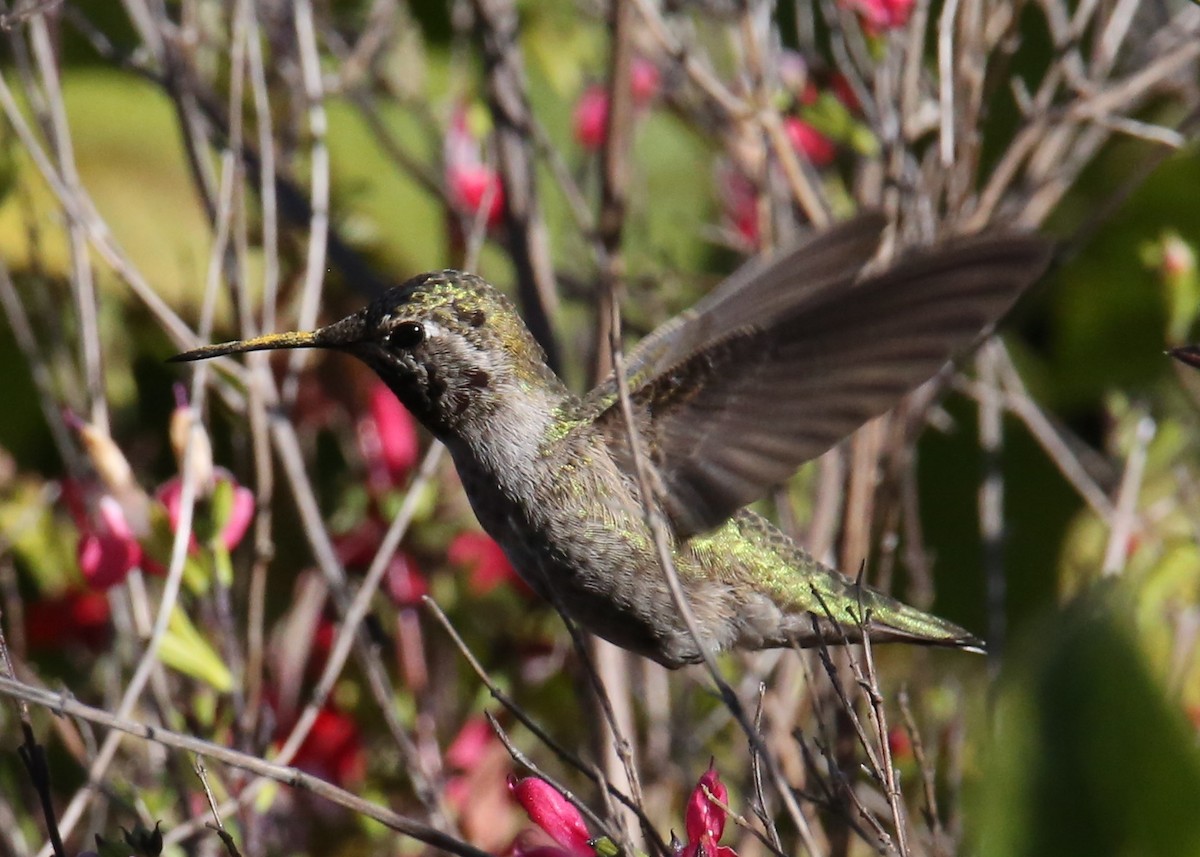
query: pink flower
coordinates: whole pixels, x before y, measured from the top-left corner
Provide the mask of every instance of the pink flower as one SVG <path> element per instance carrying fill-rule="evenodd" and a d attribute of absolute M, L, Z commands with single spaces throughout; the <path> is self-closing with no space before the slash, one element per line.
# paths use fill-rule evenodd
<path fill-rule="evenodd" d="M 215 482 L 227 482 L 232 484 L 233 498 L 227 519 L 223 522 L 220 537 L 226 549 L 232 551 L 241 541 L 247 531 L 254 514 L 254 496 L 251 490 L 238 484 L 232 475 L 223 468 L 218 467 L 214 469 Z M 175 476 L 163 483 L 155 493 L 156 498 L 162 503 L 167 512 L 169 524 L 173 532 L 177 529 L 181 510 L 182 478 Z"/>
<path fill-rule="evenodd" d="M 383 490 L 403 484 L 419 457 L 419 438 L 413 418 L 387 386 L 381 382 L 375 382 L 369 391 L 368 415 L 360 420 L 358 426 L 359 445 L 373 486 Z"/>
<path fill-rule="evenodd" d="M 423 597 L 429 592 L 426 580 L 411 557 L 403 553 L 397 553 L 392 559 L 387 569 L 385 580 L 386 590 L 393 603 L 400 607 L 412 607 L 419 606 Z"/>
<path fill-rule="evenodd" d="M 796 117 L 787 117 L 784 121 L 784 128 L 793 147 L 798 151 L 803 152 L 813 165 L 817 167 L 826 166 L 832 162 L 836 154 L 836 148 L 830 140 L 806 122 Z"/>
<path fill-rule="evenodd" d="M 528 590 L 499 545 L 486 534 L 478 531 L 466 531 L 455 536 L 448 549 L 447 556 L 451 563 L 469 568 L 469 585 L 472 592 L 479 596 L 485 595 L 504 583 L 513 583 L 524 591 Z"/>
<path fill-rule="evenodd" d="M 498 740 L 488 721 L 482 716 L 476 715 L 467 720 L 463 725 L 458 734 L 447 748 L 445 754 L 445 761 L 451 767 L 461 771 L 470 771 L 483 759 L 487 752 Z"/>
<path fill-rule="evenodd" d="M 476 216 L 483 207 L 487 204 L 486 225 L 491 229 L 501 223 L 504 202 L 503 189 L 498 175 L 489 166 L 480 165 L 447 166 L 447 186 L 455 206 L 472 217 Z"/>
<path fill-rule="evenodd" d="M 129 571 L 138 565 L 142 558 L 142 550 L 127 520 L 120 504 L 110 494 L 102 494 L 91 514 L 83 523 L 77 549 L 77 559 L 80 570 L 89 587 L 100 590 L 109 588 L 123 581 Z"/>
<path fill-rule="evenodd" d="M 473 218 L 487 205 L 485 216 L 487 228 L 496 227 L 502 219 L 504 206 L 503 186 L 496 171 L 484 163 L 479 142 L 469 129 L 467 109 L 461 105 L 454 110 L 443 144 L 443 158 L 447 191 L 453 205 L 461 212 Z"/>
<path fill-rule="evenodd" d="M 609 98 L 606 86 L 602 84 L 593 84 L 584 89 L 577 102 L 573 114 L 573 132 L 576 142 L 586 151 L 595 151 L 600 149 L 606 138 L 609 107 Z M 635 109 L 643 110 L 649 106 L 660 92 L 661 73 L 655 64 L 641 57 L 635 57 L 630 67 L 630 91 Z"/>
<path fill-rule="evenodd" d="M 483 715 L 473 715 L 463 725 L 446 750 L 445 757 L 447 767 L 453 774 L 447 778 L 445 789 L 446 801 L 461 813 L 465 831 L 478 825 L 494 833 L 496 829 L 495 819 L 499 811 L 508 807 L 509 797 L 504 782 L 504 776 L 510 765 L 510 757 Z"/>
<path fill-rule="evenodd" d="M 608 95 L 604 85 L 594 84 L 585 89 L 576 105 L 573 116 L 573 126 L 575 139 L 585 150 L 594 151 L 601 147 L 605 139 L 608 110 Z"/>
<path fill-rule="evenodd" d="M 842 4 L 847 8 L 857 11 L 862 18 L 864 27 L 872 35 L 884 30 L 900 28 L 907 24 L 916 0 L 842 0 Z"/>
<path fill-rule="evenodd" d="M 537 777 L 530 777 L 518 780 L 515 776 L 509 776 L 508 783 L 511 794 L 519 802 L 533 822 L 550 836 L 561 848 L 574 857 L 593 857 L 594 851 L 590 843 L 590 836 L 580 811 L 547 782 Z"/>
<path fill-rule="evenodd" d="M 728 802 L 728 792 L 712 764 L 701 778 L 689 798 L 685 812 L 685 825 L 688 841 L 680 852 L 681 857 L 738 857 L 731 847 L 716 845 L 725 829 L 726 813 L 724 807 Z"/>
<path fill-rule="evenodd" d="M 418 455 L 418 436 L 413 418 L 391 390 L 382 383 L 375 383 L 370 392 L 370 414 L 378 430 L 383 461 L 395 478 L 402 478 L 416 463 Z"/>
<path fill-rule="evenodd" d="M 631 90 L 634 106 L 645 109 L 655 98 L 660 90 L 661 75 L 657 66 L 653 63 L 641 57 L 635 57 L 632 62 L 630 71 L 631 77 Z"/>

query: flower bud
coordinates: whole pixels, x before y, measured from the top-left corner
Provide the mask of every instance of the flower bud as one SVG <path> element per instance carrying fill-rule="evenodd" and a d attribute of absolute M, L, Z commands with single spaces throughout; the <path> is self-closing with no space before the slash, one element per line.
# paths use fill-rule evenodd
<path fill-rule="evenodd" d="M 688 801 L 685 813 L 685 827 L 689 842 L 711 841 L 715 843 L 722 835 L 726 821 L 726 811 L 722 806 L 728 802 L 728 792 L 711 763 L 709 769 L 703 774 Z"/>
<path fill-rule="evenodd" d="M 177 383 L 174 389 L 177 404 L 170 417 L 169 436 L 179 473 L 183 474 L 186 468 L 191 470 L 199 496 L 206 496 L 212 489 L 214 478 L 213 458 L 210 440 L 194 409 L 189 405 L 185 386 Z M 190 456 L 188 447 L 189 437 L 191 441 Z"/>
<path fill-rule="evenodd" d="M 788 117 L 784 122 L 784 129 L 794 149 L 804 154 L 814 166 L 819 167 L 827 166 L 833 161 L 836 154 L 836 149 L 832 141 L 807 122 L 795 117 Z"/>
<path fill-rule="evenodd" d="M 100 479 L 113 494 L 121 494 L 137 487 L 130 464 L 120 449 L 110 436 L 86 422 L 70 410 L 65 410 L 64 418 L 68 425 L 76 431 L 87 455 Z"/>
<path fill-rule="evenodd" d="M 532 821 L 561 846 L 577 857 L 593 857 L 594 852 L 590 844 L 590 835 L 580 812 L 566 798 L 547 782 L 537 777 L 530 777 L 519 780 L 511 775 L 508 780 L 510 792 L 522 806 Z"/>
<path fill-rule="evenodd" d="M 602 85 L 596 84 L 587 88 L 580 97 L 573 114 L 573 125 L 574 137 L 581 147 L 589 151 L 598 150 L 603 144 L 605 137 L 608 112 L 608 93 Z"/>
<path fill-rule="evenodd" d="M 650 104 L 658 94 L 661 81 L 661 75 L 658 68 L 653 62 L 641 57 L 635 57 L 631 63 L 630 74 L 630 81 L 632 98 L 635 106 L 643 109 Z"/>

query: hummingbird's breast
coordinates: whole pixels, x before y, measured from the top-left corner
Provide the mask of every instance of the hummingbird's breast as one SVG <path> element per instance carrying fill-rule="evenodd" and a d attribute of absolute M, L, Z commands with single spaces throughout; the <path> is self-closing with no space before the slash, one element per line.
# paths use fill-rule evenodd
<path fill-rule="evenodd" d="M 615 464 L 602 437 L 588 424 L 566 430 L 548 420 L 539 426 L 513 423 L 510 444 L 449 444 L 468 499 L 481 525 L 501 546 L 517 571 L 535 591 L 590 630 L 613 643 L 673 667 L 700 660 L 700 651 L 680 620 L 658 562 L 632 478 Z M 732 631 L 727 630 L 731 594 L 717 581 L 709 581 L 718 591 L 694 594 L 690 599 L 714 651 L 730 644 Z M 703 584 L 689 564 L 690 552 L 677 552 L 680 576 L 694 590 Z M 496 441 L 496 431 L 505 432 L 503 424 L 492 423 L 489 441 Z"/>

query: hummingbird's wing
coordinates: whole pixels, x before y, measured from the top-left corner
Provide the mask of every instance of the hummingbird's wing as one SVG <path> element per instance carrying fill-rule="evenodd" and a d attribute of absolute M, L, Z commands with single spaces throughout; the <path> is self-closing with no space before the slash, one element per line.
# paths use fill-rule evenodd
<path fill-rule="evenodd" d="M 631 354 L 627 371 L 634 413 L 647 446 L 664 506 L 680 538 L 709 530 L 791 474 L 800 463 L 816 457 L 870 419 L 888 410 L 907 392 L 936 373 L 945 362 L 971 344 L 1014 303 L 1019 294 L 1043 272 L 1050 258 L 1050 244 L 1032 236 L 996 235 L 960 239 L 905 257 L 885 270 L 856 281 L 883 224 L 871 214 L 819 236 L 804 247 L 817 251 L 814 264 L 800 248 L 731 278 L 688 313 L 656 330 Z M 611 379 L 587 398 L 616 455 L 629 457 L 625 426 Z"/>
<path fill-rule="evenodd" d="M 656 374 L 670 368 L 730 332 L 745 327 L 760 327 L 764 321 L 789 313 L 808 296 L 834 286 L 851 282 L 874 256 L 887 221 L 879 212 L 868 212 L 810 236 L 775 255 L 757 257 L 747 262 L 697 303 L 652 331 L 626 357 L 626 375 L 632 391 Z M 607 407 L 615 401 L 616 383 L 611 378 L 591 392 L 587 399 Z"/>

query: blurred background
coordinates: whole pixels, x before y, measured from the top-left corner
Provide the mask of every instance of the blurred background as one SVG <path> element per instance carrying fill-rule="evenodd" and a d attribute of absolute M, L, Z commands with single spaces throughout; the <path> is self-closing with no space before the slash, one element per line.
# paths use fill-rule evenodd
<path fill-rule="evenodd" d="M 506 777 L 546 776 L 579 796 L 596 850 L 709 853 L 717 841 L 741 854 L 1200 854 L 1200 373 L 1164 354 L 1197 335 L 1200 223 L 1200 6 L 1163 0 L 672 2 L 123 0 L 0 3 L 0 295 L 4 409 L 0 410 L 0 616 L 7 676 L 111 712 L 302 769 L 489 853 L 569 852 Z M 721 663 L 789 794 L 753 765 L 747 738 L 701 668 L 672 673 L 594 641 L 574 645 L 561 620 L 526 588 L 472 517 L 450 462 L 368 370 L 346 358 L 299 352 L 191 371 L 163 361 L 196 344 L 326 323 L 358 308 L 383 287 L 427 270 L 467 266 L 511 295 L 569 386 L 581 393 L 608 371 L 607 306 L 619 299 L 628 344 L 695 301 L 746 259 L 869 206 L 891 217 L 887 252 L 988 228 L 1035 229 L 1061 242 L 1055 267 L 977 353 L 802 471 L 760 506 L 820 557 L 988 639 L 988 656 L 890 647 L 873 652 L 730 654 Z M 41 798 L 50 797 L 69 854 L 161 820 L 171 854 L 223 851 L 190 756 L 34 707 L 27 720 L 48 754 L 49 783 L 37 784 L 17 757 L 22 711 L 9 699 L 0 706 L 0 855 L 48 854 Z M 435 847 L 318 797 L 210 761 L 207 785 L 242 854 L 413 854 Z M 703 841 L 685 805 L 710 761 L 728 788 L 729 825 Z M 606 800 L 598 779 L 629 799 Z"/>

